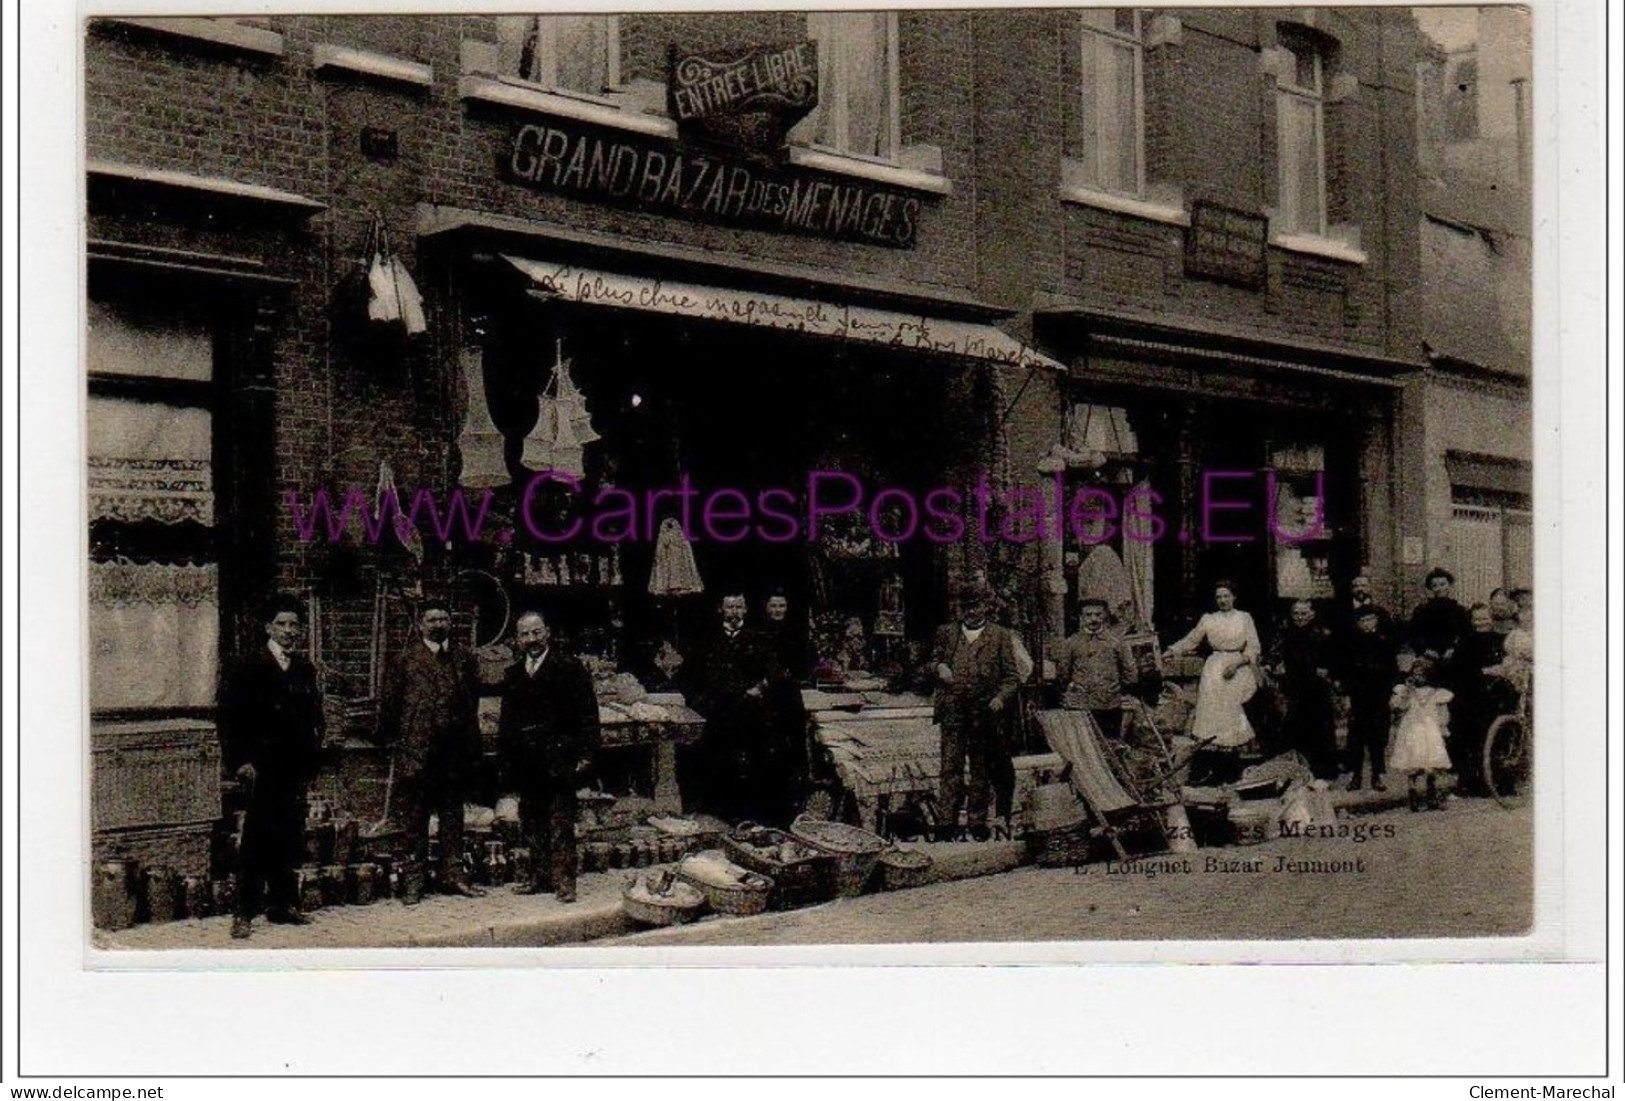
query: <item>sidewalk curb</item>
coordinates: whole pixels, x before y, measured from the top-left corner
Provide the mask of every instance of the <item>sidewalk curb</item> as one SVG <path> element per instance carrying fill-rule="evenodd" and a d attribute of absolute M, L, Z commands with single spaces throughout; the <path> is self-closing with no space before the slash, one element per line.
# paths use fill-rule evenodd
<path fill-rule="evenodd" d="M 645 931 L 650 928 L 633 921 L 624 914 L 618 902 L 602 902 L 526 920 L 408 939 L 406 943 L 391 947 L 476 948 L 503 947 L 554 947 L 576 945 Z M 1000 874 L 1029 863 L 1025 844 L 1019 840 L 965 844 L 934 844 L 918 846 L 932 855 L 934 862 L 927 885 Z"/>

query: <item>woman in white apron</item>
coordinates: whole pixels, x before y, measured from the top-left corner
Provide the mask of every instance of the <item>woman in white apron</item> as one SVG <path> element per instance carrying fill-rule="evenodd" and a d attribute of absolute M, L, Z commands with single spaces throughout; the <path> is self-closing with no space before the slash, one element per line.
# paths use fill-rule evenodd
<path fill-rule="evenodd" d="M 1236 608 L 1235 588 L 1225 580 L 1214 586 L 1214 611 L 1204 615 L 1189 634 L 1169 647 L 1164 660 L 1192 652 L 1205 642 L 1209 650 L 1200 679 L 1190 733 L 1198 742 L 1209 742 L 1209 748 L 1234 752 L 1254 740 L 1254 732 L 1242 706 L 1258 691 L 1256 669 L 1262 648 L 1251 614 Z"/>

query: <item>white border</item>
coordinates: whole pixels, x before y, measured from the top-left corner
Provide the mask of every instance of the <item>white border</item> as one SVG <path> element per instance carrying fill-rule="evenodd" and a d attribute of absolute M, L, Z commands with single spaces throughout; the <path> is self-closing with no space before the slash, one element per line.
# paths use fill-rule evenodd
<path fill-rule="evenodd" d="M 1562 498 L 1561 529 L 1543 515 L 1536 546 L 1546 610 L 1540 643 L 1545 701 L 1561 701 L 1565 754 L 1540 766 L 1563 771 L 1566 803 L 1542 802 L 1537 837 L 1542 920 L 1555 908 L 1568 919 L 1538 953 L 1563 965 L 1191 968 L 1186 966 L 827 968 L 799 964 L 1077 959 L 1067 945 L 708 951 L 694 963 L 785 963 L 785 967 L 591 970 L 603 950 L 505 953 L 421 952 L 399 961 L 414 970 L 356 971 L 386 962 L 373 952 L 242 960 L 265 970 L 136 974 L 83 971 L 81 721 L 78 616 L 66 615 L 82 585 L 78 216 L 83 185 L 76 128 L 41 103 L 80 103 L 76 16 L 68 7 L 29 6 L 21 74 L 31 125 L 22 135 L 23 376 L 22 468 L 6 464 L 7 564 L 18 561 L 19 516 L 26 617 L 17 625 L 15 576 L 6 570 L 5 794 L 6 920 L 4 1075 L 16 1076 L 14 997 L 19 949 L 25 958 L 24 1068 L 32 1074 L 557 1072 L 1034 1073 L 1579 1073 L 1598 1067 L 1602 881 L 1596 876 L 1607 818 L 1593 799 L 1606 738 L 1620 767 L 1617 710 L 1610 740 L 1597 722 L 1604 669 L 1596 596 L 1601 577 L 1601 385 L 1599 171 L 1600 7 L 1585 0 L 1548 0 L 1535 6 L 1537 176 L 1536 499 Z M 1089 959 L 1332 961 L 1373 956 L 1370 943 L 1087 945 Z M 1481 941 L 1384 944 L 1383 959 L 1471 958 L 1487 955 Z M 17 804 L 18 733 L 13 709 L 19 651 L 29 687 L 22 712 L 28 787 Z M 6 340 L 6 430 L 15 428 L 15 347 Z M 308 1089 L 315 1083 L 244 1082 L 229 1088 L 248 1096 Z M 571 5 L 610 11 L 657 6 L 622 1 Z M 1368 1091 L 1363 1083 L 1319 1083 L 1317 1093 Z M 1613 1067 L 1620 1074 L 1616 954 Z M 442 1083 L 410 1083 L 390 1092 L 443 1092 Z M 15 123 L 15 84 L 7 79 L 7 123 Z M 395 0 L 392 10 L 430 10 L 443 6 Z M 7 245 L 17 240 L 18 216 L 8 208 Z M 27 823 L 26 854 L 18 851 L 18 811 Z M 1163 1080 L 1153 1092 L 1205 1087 Z M 1618 552 L 1619 482 L 1614 482 L 1614 525 Z M 362 1092 L 340 1083 L 312 1095 Z M 1621 903 L 1614 880 L 1615 953 Z M 1273 1081 L 1265 1093 L 1303 1092 Z M 211 2 L 211 14 L 247 6 Z M 639 949 L 637 964 L 665 962 Z M 166 11 L 204 8 L 168 0 Z"/>

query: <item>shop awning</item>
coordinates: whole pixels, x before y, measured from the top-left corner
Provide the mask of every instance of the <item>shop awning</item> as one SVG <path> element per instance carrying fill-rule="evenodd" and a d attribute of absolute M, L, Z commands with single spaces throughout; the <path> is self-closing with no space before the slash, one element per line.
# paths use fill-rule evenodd
<path fill-rule="evenodd" d="M 771 328 L 827 338 L 849 340 L 938 355 L 970 358 L 1014 367 L 1065 370 L 1063 365 L 991 325 L 914 313 L 848 305 L 826 300 L 792 297 L 592 269 L 570 264 L 549 263 L 505 255 L 505 259 L 532 280 L 538 293 L 579 305 L 625 309 Z"/>

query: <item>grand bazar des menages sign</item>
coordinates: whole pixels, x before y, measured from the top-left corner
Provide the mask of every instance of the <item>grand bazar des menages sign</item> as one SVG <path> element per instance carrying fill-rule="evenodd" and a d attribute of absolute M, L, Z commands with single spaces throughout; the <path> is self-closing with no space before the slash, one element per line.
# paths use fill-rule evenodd
<path fill-rule="evenodd" d="M 921 201 L 917 196 L 876 184 L 835 179 L 788 164 L 783 157 L 784 134 L 818 101 L 816 46 L 809 42 L 753 49 L 720 60 L 672 55 L 667 97 L 687 136 L 700 138 L 703 143 L 632 137 L 562 120 L 522 125 L 515 134 L 506 167 L 512 178 L 534 188 L 599 202 L 632 205 L 674 216 L 696 218 L 745 228 L 797 232 L 902 249 L 914 247 Z M 727 128 L 715 123 L 747 116 L 763 124 Z"/>

